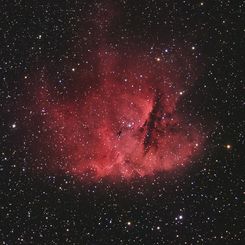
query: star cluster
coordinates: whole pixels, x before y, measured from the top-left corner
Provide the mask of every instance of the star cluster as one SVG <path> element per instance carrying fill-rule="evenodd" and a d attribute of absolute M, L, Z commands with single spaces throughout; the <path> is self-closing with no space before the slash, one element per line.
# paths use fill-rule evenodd
<path fill-rule="evenodd" d="M 1 138 L 0 237 L 1 244 L 244 244 L 245 231 L 244 188 L 244 66 L 244 31 L 242 18 L 245 4 L 241 1 L 162 1 L 158 0 L 144 1 L 127 0 L 113 1 L 32 1 L 4 1 L 1 7 L 0 69 L 1 85 L 0 93 L 1 127 L 0 134 Z"/>

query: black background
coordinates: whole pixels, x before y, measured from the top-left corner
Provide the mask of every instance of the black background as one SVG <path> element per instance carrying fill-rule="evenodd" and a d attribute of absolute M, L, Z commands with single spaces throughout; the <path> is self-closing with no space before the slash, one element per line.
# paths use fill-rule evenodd
<path fill-rule="evenodd" d="M 244 116 L 244 1 L 140 1 L 130 0 L 101 3 L 97 1 L 1 1 L 0 32 L 0 63 L 1 157 L 0 174 L 1 178 L 0 235 L 1 244 L 244 244 Z M 109 40 L 114 45 L 130 47 L 130 43 L 137 43 L 139 47 L 156 47 L 153 51 L 161 56 L 164 49 L 174 53 L 179 45 L 190 52 L 199 67 L 196 84 L 181 106 L 191 112 L 194 119 L 201 122 L 208 131 L 208 139 L 203 148 L 203 154 L 197 159 L 182 173 L 160 174 L 127 182 L 115 183 L 105 180 L 94 183 L 79 182 L 72 176 L 61 174 L 51 175 L 47 172 L 35 171 L 35 163 L 42 161 L 30 148 L 39 136 L 34 117 L 28 116 L 26 104 L 31 103 L 33 80 L 45 71 L 50 77 L 57 91 L 72 91 L 77 78 L 71 70 L 86 61 L 86 53 L 88 49 L 94 50 L 97 42 L 89 41 L 88 31 L 95 32 L 91 23 L 97 9 L 116 10 L 109 34 Z M 61 85 L 57 82 L 61 79 L 65 81 Z M 227 145 L 231 145 L 231 149 L 227 149 Z"/>

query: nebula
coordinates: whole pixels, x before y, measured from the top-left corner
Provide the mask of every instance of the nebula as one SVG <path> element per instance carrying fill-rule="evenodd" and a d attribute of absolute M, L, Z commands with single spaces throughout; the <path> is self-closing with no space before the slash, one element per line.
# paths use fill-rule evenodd
<path fill-rule="evenodd" d="M 148 176 L 160 172 L 170 171 L 187 166 L 199 152 L 203 142 L 203 133 L 192 121 L 186 119 L 188 115 L 179 109 L 186 91 L 188 91 L 196 78 L 194 66 L 189 55 L 182 49 L 176 47 L 174 51 L 158 48 L 153 49 L 144 47 L 136 48 L 132 45 L 113 45 L 109 40 L 110 27 L 115 11 L 105 12 L 106 7 L 97 13 L 89 25 L 93 25 L 97 32 L 89 42 L 94 51 L 89 50 L 87 57 L 84 52 L 81 59 L 88 59 L 76 69 L 76 81 L 66 82 L 66 91 L 68 95 L 65 99 L 57 91 L 57 87 L 44 76 L 41 77 L 41 85 L 35 87 L 35 101 L 32 110 L 41 117 L 39 128 L 41 128 L 42 135 L 36 148 L 42 153 L 40 157 L 49 168 L 76 176 L 89 176 L 95 179 L 106 177 L 129 179 L 140 176 Z"/>
<path fill-rule="evenodd" d="M 52 135 L 51 139 L 55 154 L 59 159 L 55 167 L 77 176 L 88 175 L 97 178 L 108 177 L 130 179 L 135 177 L 152 175 L 158 172 L 166 172 L 187 165 L 198 152 L 203 140 L 201 132 L 195 125 L 185 122 L 185 116 L 176 108 L 181 102 L 186 84 L 185 69 L 181 68 L 182 73 L 178 71 L 178 65 L 161 60 L 156 60 L 153 56 L 142 54 L 133 55 L 129 58 L 119 51 L 111 50 L 107 47 L 102 47 L 96 55 L 97 65 L 96 74 L 92 74 L 96 81 L 96 86 L 92 85 L 83 90 L 80 98 L 65 100 L 55 99 L 51 86 L 42 86 L 38 91 L 37 100 L 38 110 L 42 114 L 45 126 Z M 88 83 L 81 68 L 80 75 L 81 84 Z"/>

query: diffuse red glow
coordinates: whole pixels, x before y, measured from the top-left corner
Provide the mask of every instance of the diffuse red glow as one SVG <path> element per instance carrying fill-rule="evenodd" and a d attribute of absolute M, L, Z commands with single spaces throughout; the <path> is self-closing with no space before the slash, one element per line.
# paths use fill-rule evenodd
<path fill-rule="evenodd" d="M 107 176 L 112 177 L 116 176 L 129 179 L 136 176 L 151 175 L 160 171 L 169 171 L 188 164 L 193 156 L 197 153 L 202 141 L 201 133 L 196 128 L 185 123 L 181 114 L 176 110 L 184 83 L 179 75 L 175 73 L 177 67 L 170 67 L 166 62 L 156 62 L 152 57 L 139 55 L 129 62 L 119 54 L 106 49 L 101 49 L 98 55 L 99 65 L 97 87 L 89 91 L 84 91 L 84 96 L 79 100 L 71 102 L 51 102 L 52 90 L 40 91 L 38 100 L 40 108 L 44 108 L 47 113 L 45 119 L 49 129 L 54 132 L 54 141 L 58 146 L 56 152 L 64 156 L 63 160 L 59 163 L 59 167 L 75 175 L 81 175 L 89 173 L 98 178 Z M 66 163 L 64 168 L 62 161 Z"/>

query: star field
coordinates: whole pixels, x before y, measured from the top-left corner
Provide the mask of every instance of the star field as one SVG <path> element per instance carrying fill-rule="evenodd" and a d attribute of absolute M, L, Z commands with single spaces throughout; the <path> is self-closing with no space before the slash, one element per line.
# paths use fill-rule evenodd
<path fill-rule="evenodd" d="M 132 0 L 108 1 L 34 1 L 14 0 L 1 3 L 0 38 L 0 107 L 1 113 L 0 136 L 1 140 L 0 159 L 0 240 L 1 244 L 181 244 L 245 244 L 244 175 L 244 5 L 244 1 L 138 1 Z"/>

